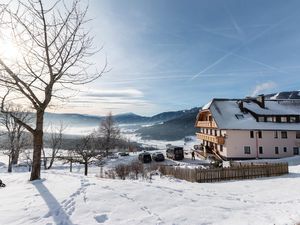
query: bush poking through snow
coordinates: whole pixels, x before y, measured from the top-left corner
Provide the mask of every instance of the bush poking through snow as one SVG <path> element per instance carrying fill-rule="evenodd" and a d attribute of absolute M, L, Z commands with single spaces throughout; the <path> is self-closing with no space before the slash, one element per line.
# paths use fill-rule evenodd
<path fill-rule="evenodd" d="M 129 174 L 130 173 L 129 166 L 124 164 L 120 164 L 116 166 L 115 169 L 116 174 L 120 179 L 125 180 L 125 179 Z"/>
<path fill-rule="evenodd" d="M 123 180 L 128 179 L 136 179 L 136 180 L 140 178 L 144 179 L 148 179 L 151 180 L 153 175 L 161 175 L 160 168 L 159 164 L 154 163 L 145 165 L 138 160 L 135 160 L 128 164 L 120 164 L 118 165 L 113 169 L 105 172 L 106 177 L 113 179 L 115 179 L 115 175 L 116 176 Z"/>
<path fill-rule="evenodd" d="M 133 173 L 135 175 L 135 179 L 138 179 L 138 175 L 141 174 L 145 173 L 144 172 L 144 167 L 142 163 L 140 161 L 136 160 L 136 161 L 131 162 L 128 166 L 131 173 Z"/>
<path fill-rule="evenodd" d="M 162 174 L 166 174 L 166 167 L 164 166 L 160 166 L 159 168 L 159 172 Z"/>
<path fill-rule="evenodd" d="M 134 179 L 139 179 L 139 177 L 145 178 L 146 177 L 148 172 L 152 170 L 149 168 L 144 167 L 143 163 L 137 160 L 136 160 L 134 161 L 133 161 L 129 164 L 121 164 L 117 165 L 111 173 L 113 173 L 118 177 L 123 180 L 127 179 L 125 178 Z"/>
<path fill-rule="evenodd" d="M 110 179 L 115 179 L 115 171 L 111 169 L 112 170 L 109 170 L 105 172 L 105 176 Z"/>

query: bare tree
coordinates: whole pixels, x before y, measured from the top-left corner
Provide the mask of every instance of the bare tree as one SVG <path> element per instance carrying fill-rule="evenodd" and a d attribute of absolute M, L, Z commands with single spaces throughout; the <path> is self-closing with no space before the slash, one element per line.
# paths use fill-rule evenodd
<path fill-rule="evenodd" d="M 120 130 L 113 118 L 111 111 L 104 119 L 105 120 L 102 120 L 98 131 L 100 135 L 100 138 L 102 145 L 106 152 L 106 156 L 110 155 L 109 154 L 109 150 L 113 149 L 117 144 L 117 142 L 120 138 Z"/>
<path fill-rule="evenodd" d="M 30 149 L 25 149 L 23 153 L 24 156 L 26 161 L 25 162 L 27 165 L 29 173 L 30 172 L 32 168 L 32 156 L 31 152 L 32 153 Z M 28 138 L 31 139 L 33 138 Z"/>
<path fill-rule="evenodd" d="M 55 128 L 51 123 L 50 128 L 51 130 L 49 140 L 49 145 L 51 152 L 49 165 L 47 167 L 47 159 L 44 148 L 43 147 L 44 164 L 44 168 L 47 169 L 51 169 L 56 157 L 57 157 L 60 150 L 61 150 L 62 144 L 63 132 L 66 128 L 66 126 L 64 126 L 63 122 L 60 122 L 59 127 Z"/>
<path fill-rule="evenodd" d="M 97 147 L 97 139 L 94 133 L 91 134 L 86 136 L 81 139 L 79 144 L 77 144 L 77 145 L 74 151 L 73 150 L 74 153 L 72 157 L 72 161 L 74 162 L 78 162 L 79 163 L 84 164 L 85 169 L 84 170 L 84 176 L 85 174 L 87 177 L 88 172 L 88 166 L 92 159 L 97 158 L 101 158 L 101 156 L 100 152 Z"/>
<path fill-rule="evenodd" d="M 87 59 L 98 51 L 92 49 L 93 38 L 85 28 L 88 21 L 86 18 L 88 7 L 83 5 L 80 0 L 75 0 L 66 2 L 62 0 L 58 0 L 53 3 L 41 0 L 12 0 L 9 5 L 0 5 L 0 33 L 7 36 L 15 44 L 18 49 L 18 55 L 12 60 L 7 59 L 5 55 L 0 55 L 0 85 L 9 89 L 2 97 L 2 112 L 6 112 L 3 106 L 8 104 L 22 101 L 23 106 L 26 104 L 34 110 L 35 114 L 35 124 L 33 125 L 27 123 L 20 118 L 14 115 L 11 116 L 32 134 L 33 138 L 33 162 L 30 180 L 40 179 L 41 153 L 43 146 L 43 136 L 44 114 L 45 110 L 49 107 L 52 99 L 55 98 L 62 100 L 66 97 L 63 92 L 67 88 L 71 89 L 73 85 L 82 85 L 93 81 L 102 75 L 106 69 L 106 61 L 103 70 L 90 73 L 91 64 Z"/>
<path fill-rule="evenodd" d="M 18 106 L 14 108 L 11 106 L 7 106 L 4 110 L 10 113 L 0 113 L 0 124 L 5 127 L 6 130 L 5 135 L 7 138 L 7 142 L 6 142 L 3 147 L 8 150 L 6 150 L 5 154 L 8 155 L 9 160 L 8 165 L 8 172 L 12 172 L 12 165 L 13 165 L 17 164 L 19 159 L 19 155 L 23 147 L 27 146 L 28 144 L 25 131 L 25 128 L 18 123 L 17 122 L 12 115 L 13 115 L 21 119 L 27 123 L 31 122 L 32 120 L 32 114 L 24 110 L 19 106 Z"/>

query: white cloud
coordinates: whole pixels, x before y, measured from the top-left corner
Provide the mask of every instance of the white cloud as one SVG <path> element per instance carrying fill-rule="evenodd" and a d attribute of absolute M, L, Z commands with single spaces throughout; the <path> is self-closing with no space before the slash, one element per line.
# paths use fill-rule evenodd
<path fill-rule="evenodd" d="M 58 107 L 53 107 L 48 111 L 56 112 L 75 113 L 73 112 L 80 113 L 98 115 L 104 115 L 111 111 L 115 114 L 127 112 L 132 112 L 145 114 L 145 110 L 150 115 L 155 108 L 156 107 L 152 103 L 145 99 L 144 98 L 144 93 L 138 89 L 132 88 L 110 88 L 100 89 L 83 87 L 77 95 L 72 97 L 68 99 L 68 102 L 61 103 Z"/>
<path fill-rule="evenodd" d="M 252 93 L 252 96 L 255 96 L 259 94 L 263 94 L 261 93 L 271 89 L 275 88 L 277 85 L 276 83 L 272 81 L 270 81 L 256 85 Z"/>
<path fill-rule="evenodd" d="M 112 89 L 94 90 L 90 90 L 86 93 L 83 94 L 83 96 L 92 97 L 114 97 L 133 98 L 139 98 L 145 96 L 142 94 L 144 93 L 139 90 L 135 89 L 130 89 Z"/>

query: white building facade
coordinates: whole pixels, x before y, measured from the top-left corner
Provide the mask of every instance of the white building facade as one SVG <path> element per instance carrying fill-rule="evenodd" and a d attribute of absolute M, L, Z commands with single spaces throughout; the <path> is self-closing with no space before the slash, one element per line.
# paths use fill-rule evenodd
<path fill-rule="evenodd" d="M 260 96 L 256 99 L 251 98 L 243 99 L 214 99 L 200 110 L 195 125 L 199 130 L 197 136 L 207 151 L 211 150 L 225 159 L 241 159 L 264 158 L 278 158 L 287 157 L 300 154 L 300 100 L 265 100 L 264 96 Z"/>

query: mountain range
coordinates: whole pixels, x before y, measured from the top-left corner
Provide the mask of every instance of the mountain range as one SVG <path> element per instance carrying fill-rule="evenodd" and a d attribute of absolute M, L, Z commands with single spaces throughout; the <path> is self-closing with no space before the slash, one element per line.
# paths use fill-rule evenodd
<path fill-rule="evenodd" d="M 270 94 L 265 95 L 265 98 L 268 99 L 274 100 L 278 99 L 276 100 L 283 99 L 300 99 L 300 91 L 284 91 L 286 92 L 281 92 Z"/>
<path fill-rule="evenodd" d="M 201 108 L 197 107 L 189 110 L 185 110 L 183 114 L 175 118 L 165 121 L 164 122 L 160 124 L 156 124 L 152 126 L 147 127 L 143 127 L 137 130 L 137 134 L 138 132 L 144 139 L 165 140 L 169 141 L 178 140 L 182 139 L 187 136 L 195 135 L 196 129 L 194 125 L 195 123 L 196 117 L 198 113 Z"/>
<path fill-rule="evenodd" d="M 159 123 L 177 118 L 189 112 L 189 110 L 183 110 L 179 111 L 173 111 L 160 113 L 156 115 L 148 117 L 139 115 L 132 113 L 118 114 L 113 116 L 115 121 L 120 124 L 152 124 Z M 100 122 L 106 117 L 102 116 L 97 116 L 80 114 L 56 113 L 45 113 L 45 119 L 46 123 L 51 123 L 58 124 L 62 120 L 65 124 L 69 124 L 73 126 L 94 126 L 101 123 Z"/>
<path fill-rule="evenodd" d="M 132 113 L 120 114 L 112 116 L 118 124 L 137 125 L 139 129 L 136 131 L 141 137 L 145 139 L 166 140 L 176 140 L 181 139 L 188 135 L 193 135 L 195 132 L 194 124 L 196 116 L 200 108 L 191 108 L 193 109 L 185 110 L 164 112 L 150 117 L 142 116 Z M 66 125 L 73 127 L 87 127 L 89 126 L 94 127 L 101 123 L 101 120 L 105 118 L 102 116 L 97 116 L 78 114 L 68 114 L 46 113 L 45 116 L 45 124 L 58 124 L 62 121 Z M 143 125 L 148 125 L 144 127 Z"/>

